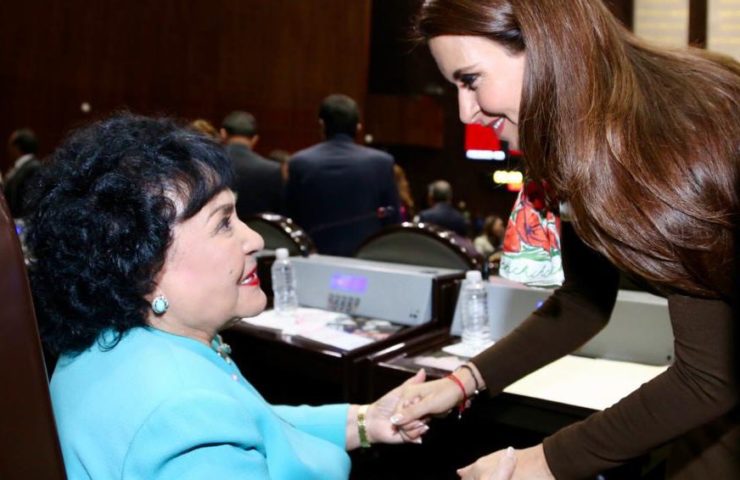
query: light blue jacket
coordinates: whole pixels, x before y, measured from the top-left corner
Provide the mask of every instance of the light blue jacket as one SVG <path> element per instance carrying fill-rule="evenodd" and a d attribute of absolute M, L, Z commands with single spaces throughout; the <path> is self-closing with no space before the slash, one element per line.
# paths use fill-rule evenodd
<path fill-rule="evenodd" d="M 351 462 L 344 448 L 348 404 L 311 407 L 270 406 L 232 363 L 222 358 L 213 350 L 195 340 L 148 328 L 135 328 L 127 333 L 117 346 L 107 351 L 98 344 L 77 356 L 60 358 L 51 382 L 52 400 L 67 472 L 70 479 L 177 479 L 347 479 Z"/>

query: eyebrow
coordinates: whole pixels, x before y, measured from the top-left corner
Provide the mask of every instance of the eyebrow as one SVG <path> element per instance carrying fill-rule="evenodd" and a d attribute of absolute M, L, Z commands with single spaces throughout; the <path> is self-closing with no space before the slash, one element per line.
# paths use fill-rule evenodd
<path fill-rule="evenodd" d="M 234 203 L 226 203 L 228 204 L 224 204 L 217 207 L 213 210 L 211 212 L 208 216 L 207 221 L 212 217 L 218 213 L 223 212 L 225 216 L 226 215 L 231 215 L 231 214 L 234 210 L 235 206 Z"/>

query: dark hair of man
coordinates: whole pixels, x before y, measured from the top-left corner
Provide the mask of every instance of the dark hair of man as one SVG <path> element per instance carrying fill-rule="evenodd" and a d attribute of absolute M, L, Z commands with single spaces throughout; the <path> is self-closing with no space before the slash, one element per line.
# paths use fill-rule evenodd
<path fill-rule="evenodd" d="M 225 117 L 222 123 L 222 127 L 229 136 L 235 136 L 254 137 L 258 132 L 256 119 L 252 114 L 242 111 L 234 111 Z"/>
<path fill-rule="evenodd" d="M 331 94 L 322 101 L 319 111 L 319 118 L 324 122 L 325 135 L 328 139 L 338 134 L 343 134 L 351 136 L 355 135 L 359 121 L 359 110 L 356 102 L 351 98 L 342 94 Z"/>
<path fill-rule="evenodd" d="M 35 134 L 32 130 L 24 128 L 25 129 L 20 129 L 13 132 L 10 143 L 14 147 L 22 154 L 35 154 L 38 149 L 38 140 Z"/>
<path fill-rule="evenodd" d="M 432 201 L 436 203 L 441 202 L 450 202 L 452 199 L 452 189 L 450 185 L 447 181 L 442 180 L 438 180 L 428 185 L 428 194 Z"/>
<path fill-rule="evenodd" d="M 111 347 L 131 328 L 145 325 L 149 307 L 145 296 L 152 292 L 171 240 L 173 226 L 193 216 L 216 194 L 229 187 L 232 179 L 231 165 L 221 146 L 205 136 L 181 127 L 166 119 L 154 119 L 128 114 L 122 114 L 75 131 L 53 155 L 49 164 L 42 169 L 39 188 L 34 201 L 36 208 L 29 220 L 27 242 L 34 258 L 29 269 L 33 293 L 43 339 L 51 351 L 58 353 L 78 353 L 93 345 L 102 332 L 108 330 L 115 334 Z"/>
<path fill-rule="evenodd" d="M 569 201 L 573 223 L 580 237 L 622 269 L 669 290 L 710 297 L 726 297 L 731 294 L 732 250 L 732 220 L 740 205 L 736 189 L 740 127 L 740 65 L 731 59 L 695 49 L 671 50 L 653 47 L 624 29 L 600 0 L 427 0 L 422 6 L 415 26 L 418 37 L 425 40 L 442 35 L 467 35 L 487 37 L 513 53 L 527 53 L 518 126 L 520 143 L 530 176 L 548 181 L 562 201 Z"/>

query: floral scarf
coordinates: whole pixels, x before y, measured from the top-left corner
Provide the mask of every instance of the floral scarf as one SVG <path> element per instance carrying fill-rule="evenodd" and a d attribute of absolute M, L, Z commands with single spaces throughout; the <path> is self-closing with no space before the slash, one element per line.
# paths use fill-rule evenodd
<path fill-rule="evenodd" d="M 530 180 L 521 191 L 510 214 L 504 239 L 503 252 L 499 273 L 503 277 L 529 285 L 544 286 L 560 286 L 563 281 L 560 235 L 560 218 L 558 214 L 547 207 L 547 186 Z"/>

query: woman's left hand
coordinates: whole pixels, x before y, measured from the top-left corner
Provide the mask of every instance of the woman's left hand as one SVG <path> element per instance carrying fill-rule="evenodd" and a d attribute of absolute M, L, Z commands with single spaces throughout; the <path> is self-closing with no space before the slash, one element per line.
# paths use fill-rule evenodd
<path fill-rule="evenodd" d="M 406 442 L 421 443 L 421 436 L 429 430 L 426 421 L 419 420 L 411 422 L 403 427 L 398 427 L 390 422 L 390 418 L 394 413 L 400 400 L 402 387 L 407 385 L 424 383 L 426 376 L 423 369 L 418 371 L 415 375 L 407 380 L 400 386 L 392 390 L 371 405 L 368 410 L 366 422 L 370 443 L 401 443 Z"/>
<path fill-rule="evenodd" d="M 537 480 L 554 480 L 554 476 L 549 469 L 544 454 L 542 444 L 525 449 L 516 451 L 515 465 L 511 462 L 512 454 L 507 455 L 507 450 L 501 450 L 480 458 L 474 463 L 458 470 L 458 474 L 462 480 L 487 480 L 491 479 L 502 480 L 522 480 L 526 479 Z"/>

